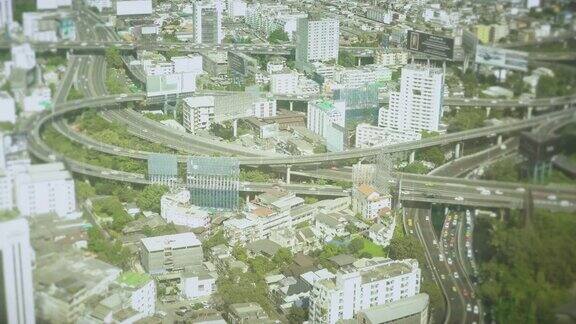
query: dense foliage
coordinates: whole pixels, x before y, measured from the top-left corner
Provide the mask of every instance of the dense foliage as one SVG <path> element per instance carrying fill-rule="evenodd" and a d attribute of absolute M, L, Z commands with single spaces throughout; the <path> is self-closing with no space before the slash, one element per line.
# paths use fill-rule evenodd
<path fill-rule="evenodd" d="M 549 323 L 554 322 L 553 309 L 566 300 L 569 290 L 576 280 L 576 219 L 573 214 L 563 213 L 554 213 L 538 210 L 533 217 L 531 226 L 524 226 L 520 214 L 513 215 L 510 222 L 506 223 L 498 221 L 491 222 L 487 250 L 490 255 L 486 256 L 481 268 L 482 282 L 480 289 L 482 296 L 493 311 L 496 322 L 501 323 Z"/>

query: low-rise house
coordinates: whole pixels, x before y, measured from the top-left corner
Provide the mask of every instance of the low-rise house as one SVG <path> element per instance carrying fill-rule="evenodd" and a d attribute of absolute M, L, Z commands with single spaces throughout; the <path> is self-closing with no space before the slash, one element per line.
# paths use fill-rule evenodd
<path fill-rule="evenodd" d="M 319 214 L 315 219 L 314 227 L 318 234 L 320 238 L 326 242 L 332 241 L 335 237 L 344 237 L 350 234 L 345 227 L 348 223 L 348 219 L 339 213 L 331 213 L 329 214 Z"/>
<path fill-rule="evenodd" d="M 201 268 L 196 270 L 183 273 L 182 276 L 182 288 L 181 290 L 185 298 L 189 299 L 193 299 L 211 296 L 216 290 L 216 280 L 217 276 L 215 272 L 208 272 L 205 268 Z"/>
<path fill-rule="evenodd" d="M 352 189 L 352 210 L 356 213 L 360 213 L 363 218 L 370 220 L 377 218 L 380 212 L 385 208 L 390 209 L 392 200 L 390 194 L 381 194 L 372 186 L 366 184 L 362 184 L 359 186 Z"/>
<path fill-rule="evenodd" d="M 265 323 L 273 323 L 260 305 L 256 303 L 239 303 L 230 305 L 230 310 L 228 314 L 228 318 L 231 324 L 242 324 Z"/>
<path fill-rule="evenodd" d="M 368 238 L 375 243 L 384 247 L 388 246 L 393 236 L 395 227 L 395 217 L 389 217 L 385 219 L 381 219 L 379 222 L 374 224 L 369 228 L 368 233 Z"/>

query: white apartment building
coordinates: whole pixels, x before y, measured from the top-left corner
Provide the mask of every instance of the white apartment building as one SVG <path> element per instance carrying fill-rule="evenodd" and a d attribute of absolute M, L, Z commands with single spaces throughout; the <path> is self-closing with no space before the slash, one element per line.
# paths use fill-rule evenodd
<path fill-rule="evenodd" d="M 257 118 L 261 118 L 272 117 L 276 116 L 277 111 L 277 107 L 276 100 L 272 97 L 268 97 L 264 98 L 256 98 L 253 104 L 253 116 Z"/>
<path fill-rule="evenodd" d="M 30 245 L 29 230 L 28 222 L 20 217 L 8 220 L 0 220 L 0 258 L 0 280 L 4 284 L 0 286 L 0 309 L 5 310 L 0 313 L 0 322 L 14 324 L 31 324 L 35 323 L 34 296 L 32 274 L 32 259 L 33 251 Z"/>
<path fill-rule="evenodd" d="M 389 194 L 382 194 L 375 190 L 375 188 L 367 184 L 361 184 L 361 185 L 353 188 L 352 193 L 352 210 L 356 213 L 360 213 L 362 217 L 368 220 L 375 220 L 383 210 L 391 209 L 391 203 L 392 199 Z"/>
<path fill-rule="evenodd" d="M 193 232 L 167 235 L 143 238 L 141 240 L 142 249 L 141 250 L 141 264 L 148 274 L 159 274 L 176 271 L 181 271 L 188 267 L 196 267 L 202 265 L 203 255 L 201 243 Z"/>
<path fill-rule="evenodd" d="M 362 123 L 357 125 L 355 132 L 355 148 L 362 148 L 375 146 L 382 145 L 386 145 L 391 143 L 391 135 L 389 131 L 385 128 L 364 123 Z"/>
<path fill-rule="evenodd" d="M 403 66 L 408 64 L 409 52 L 401 49 L 380 49 L 376 51 L 374 59 L 376 64 L 384 66 Z"/>
<path fill-rule="evenodd" d="M 247 5 L 246 1 L 242 0 L 228 0 L 227 3 L 227 11 L 228 17 L 232 18 L 245 17 L 247 13 Z"/>
<path fill-rule="evenodd" d="M 291 212 L 292 208 L 304 205 L 304 200 L 293 193 L 281 191 L 269 191 L 258 196 L 254 201 L 247 204 L 247 211 L 243 213 L 242 217 L 232 218 L 224 222 L 224 228 L 227 235 L 233 243 L 245 243 L 268 238 L 273 231 L 286 228 L 292 228 L 294 222 Z"/>
<path fill-rule="evenodd" d="M 202 1 L 198 1 L 194 2 L 193 7 L 194 35 L 194 39 L 195 43 L 200 44 L 204 43 L 211 44 L 220 44 L 224 37 L 222 26 L 222 4 L 220 1 L 212 0 L 206 0 Z"/>
<path fill-rule="evenodd" d="M 36 4 L 37 10 L 52 10 L 65 7 L 71 7 L 72 5 L 72 0 L 37 0 Z"/>
<path fill-rule="evenodd" d="M 190 204 L 190 192 L 187 190 L 182 190 L 175 193 L 167 193 L 161 197 L 161 217 L 166 220 L 167 223 L 172 223 L 176 225 L 186 226 L 191 228 L 208 227 L 210 224 L 210 218 L 208 212 L 196 206 Z"/>
<path fill-rule="evenodd" d="M 85 0 L 85 2 L 88 7 L 92 7 L 96 8 L 99 12 L 101 12 L 106 9 L 111 9 L 112 7 L 112 0 Z"/>
<path fill-rule="evenodd" d="M 345 126 L 345 111 L 346 109 L 344 101 L 335 101 L 320 100 L 316 101 L 311 101 L 308 103 L 307 116 L 307 128 L 313 132 L 321 136 L 325 136 L 326 130 L 333 123 L 343 127 Z"/>
<path fill-rule="evenodd" d="M 298 73 L 287 70 L 280 72 L 270 74 L 270 90 L 273 94 L 278 95 L 292 95 L 298 93 L 298 82 L 299 78 Z"/>
<path fill-rule="evenodd" d="M 410 64 L 402 68 L 400 91 L 390 93 L 389 108 L 381 108 L 379 112 L 378 126 L 383 127 L 395 134 L 403 141 L 418 140 L 421 136 L 422 130 L 438 132 L 439 128 L 440 120 L 442 113 L 442 100 L 444 85 L 444 77 L 441 69 Z"/>
<path fill-rule="evenodd" d="M 18 209 L 23 216 L 31 216 L 49 213 L 55 213 L 61 217 L 66 217 L 76 210 L 75 192 L 74 181 L 69 171 L 67 171 L 62 163 L 51 163 L 47 164 L 30 165 L 25 173 L 17 174 L 15 181 L 16 204 Z"/>
<path fill-rule="evenodd" d="M 29 70 L 33 69 L 36 65 L 36 58 L 34 50 L 31 47 L 29 43 L 24 43 L 24 44 L 12 46 L 11 51 L 11 55 L 13 67 L 22 69 Z"/>
<path fill-rule="evenodd" d="M 8 92 L 2 91 L 0 93 L 0 122 L 8 122 L 14 124 L 16 121 L 16 109 L 15 102 Z"/>
<path fill-rule="evenodd" d="M 337 60 L 339 49 L 339 20 L 327 18 L 316 20 L 310 20 L 306 18 L 298 19 L 296 43 L 296 62 L 324 61 Z"/>
<path fill-rule="evenodd" d="M 156 285 L 154 280 L 147 274 L 131 272 L 123 272 L 117 280 L 117 282 L 123 291 L 128 293 L 129 301 L 129 306 L 137 312 L 150 316 L 155 313 L 156 299 Z"/>
<path fill-rule="evenodd" d="M 406 16 L 403 14 L 382 8 L 372 7 L 367 10 L 367 18 L 381 22 L 385 24 L 391 24 L 394 22 L 400 22 L 405 20 Z"/>
<path fill-rule="evenodd" d="M 417 260 L 409 259 L 399 261 L 382 258 L 356 260 L 353 265 L 342 268 L 337 272 L 335 278 L 321 279 L 314 282 L 310 296 L 309 319 L 311 324 L 334 324 L 339 320 L 351 319 L 360 311 L 374 306 L 386 304 L 413 296 L 419 293 L 421 276 Z"/>
<path fill-rule="evenodd" d="M 307 17 L 308 15 L 302 12 L 296 11 L 285 5 L 279 4 L 274 4 L 252 3 L 247 6 L 245 20 L 248 25 L 262 33 L 267 37 L 274 31 L 281 28 L 286 33 L 291 41 L 297 29 L 297 25 L 298 19 Z"/>
<path fill-rule="evenodd" d="M 183 126 L 190 132 L 194 134 L 197 131 L 201 129 L 209 129 L 214 119 L 214 113 L 215 105 L 214 96 L 196 96 L 183 99 Z"/>
<path fill-rule="evenodd" d="M 6 174 L 4 169 L 0 165 L 0 191 L 3 195 L 0 195 L 0 211 L 12 210 L 14 206 L 13 199 L 13 189 L 12 182 L 9 176 Z"/>
<path fill-rule="evenodd" d="M 359 88 L 368 84 L 384 81 L 390 81 L 392 73 L 390 69 L 384 66 L 376 65 L 367 65 L 360 68 L 345 68 L 336 70 L 333 77 L 333 80 L 338 83 L 341 88 Z"/>
<path fill-rule="evenodd" d="M 186 299 L 193 299 L 198 298 L 207 297 L 213 294 L 216 290 L 216 276 L 213 274 L 208 272 L 204 269 L 200 269 L 189 273 L 184 273 L 182 276 L 182 287 L 181 291 Z"/>
<path fill-rule="evenodd" d="M 5 28 L 10 29 L 13 23 L 13 17 L 12 0 L 0 0 L 0 28 Z"/>

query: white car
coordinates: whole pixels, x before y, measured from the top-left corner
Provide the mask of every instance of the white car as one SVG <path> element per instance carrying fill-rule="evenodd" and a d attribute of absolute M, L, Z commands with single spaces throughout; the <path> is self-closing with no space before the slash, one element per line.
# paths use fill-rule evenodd
<path fill-rule="evenodd" d="M 458 196 L 454 198 L 456 201 L 462 201 L 465 199 L 461 196 Z"/>
<path fill-rule="evenodd" d="M 454 271 L 453 276 L 455 279 L 459 279 L 459 275 L 456 271 L 455 273 Z"/>
<path fill-rule="evenodd" d="M 517 193 L 518 192 L 522 192 L 521 193 L 525 192 L 525 189 L 523 187 L 520 187 L 516 188 Z"/>
<path fill-rule="evenodd" d="M 482 194 L 480 195 L 485 195 L 487 196 L 491 194 L 492 193 L 488 190 L 486 189 L 480 192 Z"/>
<path fill-rule="evenodd" d="M 547 199 L 553 201 L 557 200 L 557 196 L 553 194 L 552 194 L 548 196 Z"/>
<path fill-rule="evenodd" d="M 499 190 L 495 190 L 495 194 L 500 195 L 504 194 L 503 193 L 503 192 Z"/>
<path fill-rule="evenodd" d="M 439 254 L 439 261 L 442 262 L 444 261 L 444 258 L 442 254 Z"/>
<path fill-rule="evenodd" d="M 479 312 L 479 307 L 476 305 L 475 305 L 473 310 L 474 314 L 478 314 Z"/>
<path fill-rule="evenodd" d="M 468 303 L 466 307 L 466 311 L 471 312 L 472 311 L 472 307 L 471 304 Z"/>
<path fill-rule="evenodd" d="M 452 259 L 449 257 L 447 260 L 448 264 L 451 265 L 452 265 Z"/>
<path fill-rule="evenodd" d="M 560 202 L 560 206 L 564 207 L 568 207 L 570 206 L 570 202 L 566 201 L 567 200 L 563 200 Z"/>

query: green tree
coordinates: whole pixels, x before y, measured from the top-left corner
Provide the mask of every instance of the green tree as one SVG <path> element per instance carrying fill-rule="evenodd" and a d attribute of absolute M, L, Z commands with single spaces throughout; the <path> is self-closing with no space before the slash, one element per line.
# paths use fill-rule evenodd
<path fill-rule="evenodd" d="M 119 69 L 123 68 L 123 61 L 120 53 L 118 49 L 113 47 L 110 47 L 106 48 L 105 53 L 106 61 L 113 67 Z"/>
<path fill-rule="evenodd" d="M 345 51 L 340 51 L 338 57 L 338 65 L 340 65 L 344 67 L 352 67 L 356 66 L 356 60 L 354 56 L 350 53 Z"/>
<path fill-rule="evenodd" d="M 486 170 L 484 174 L 484 178 L 488 180 L 495 180 L 507 182 L 515 182 L 519 181 L 520 177 L 520 171 L 518 167 L 518 163 L 513 158 L 509 158 L 504 160 L 499 161 L 493 164 Z"/>
<path fill-rule="evenodd" d="M 423 249 L 419 241 L 414 237 L 410 235 L 406 235 L 401 237 L 394 237 L 390 242 L 389 250 L 389 254 L 390 258 L 400 260 L 400 259 L 413 258 L 417 259 L 421 262 L 425 262 Z"/>
<path fill-rule="evenodd" d="M 364 240 L 362 237 L 358 237 L 354 239 L 348 244 L 348 249 L 352 254 L 356 254 L 360 252 L 364 247 Z"/>
<path fill-rule="evenodd" d="M 272 44 L 276 44 L 283 43 L 289 41 L 289 37 L 287 33 L 281 28 L 279 28 L 270 33 L 270 34 L 268 38 L 268 42 Z"/>
<path fill-rule="evenodd" d="M 277 266 L 275 267 L 279 268 L 286 265 L 291 263 L 293 259 L 293 255 L 291 251 L 289 249 L 285 248 L 280 248 L 275 254 L 272 259 L 272 262 Z"/>
<path fill-rule="evenodd" d="M 162 196 L 168 191 L 167 187 L 159 185 L 149 185 L 142 191 L 136 201 L 138 206 L 142 211 L 146 210 L 158 213 L 160 212 L 160 201 Z"/>
<path fill-rule="evenodd" d="M 419 161 L 415 161 L 415 162 L 409 164 L 405 166 L 402 170 L 403 172 L 417 174 L 424 174 L 428 173 L 428 169 L 423 163 Z"/>
<path fill-rule="evenodd" d="M 437 146 L 433 147 L 432 147 L 418 151 L 417 155 L 417 159 L 426 161 L 431 162 L 436 166 L 442 165 L 445 161 L 445 157 L 443 151 Z"/>
<path fill-rule="evenodd" d="M 308 320 L 308 309 L 301 307 L 300 307 L 293 305 L 290 310 L 290 311 L 287 316 L 287 318 L 290 324 L 300 324 Z"/>
<path fill-rule="evenodd" d="M 462 131 L 481 127 L 483 126 L 486 118 L 486 114 L 483 110 L 471 107 L 464 107 L 457 111 L 454 117 L 448 119 L 449 126 L 448 127 L 448 133 Z"/>

